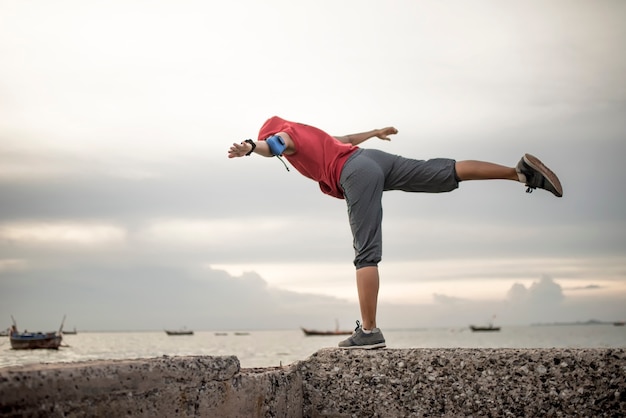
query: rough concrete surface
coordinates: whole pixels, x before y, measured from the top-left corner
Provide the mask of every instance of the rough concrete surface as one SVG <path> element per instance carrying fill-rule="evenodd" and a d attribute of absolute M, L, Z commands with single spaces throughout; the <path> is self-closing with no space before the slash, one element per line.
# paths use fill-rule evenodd
<path fill-rule="evenodd" d="M 275 416 L 300 417 L 302 409 L 301 382 L 296 370 L 266 369 L 253 369 L 241 374 L 239 361 L 235 356 L 217 357 L 167 357 L 151 359 L 34 365 L 0 369 L 0 417 L 36 416 L 41 417 L 255 417 Z"/>
<path fill-rule="evenodd" d="M 32 365 L 0 369 L 0 417 L 38 416 L 43 417 L 294 417 L 463 417 L 626 417 L 626 352 L 622 349 L 389 349 L 369 351 L 359 350 L 323 349 L 306 360 L 284 367 L 261 369 L 241 369 L 237 357 L 166 357 L 151 359 Z"/>
<path fill-rule="evenodd" d="M 422 417 L 430 416 L 521 417 L 626 417 L 626 353 L 620 349 L 391 349 L 373 351 L 328 349 L 319 351 L 300 366 L 304 388 L 303 414 L 307 417 Z"/>

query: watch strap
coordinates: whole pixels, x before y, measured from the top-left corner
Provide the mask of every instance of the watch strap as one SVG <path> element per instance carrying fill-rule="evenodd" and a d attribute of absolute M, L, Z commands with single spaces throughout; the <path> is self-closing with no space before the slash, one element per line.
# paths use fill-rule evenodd
<path fill-rule="evenodd" d="M 247 139 L 243 142 L 245 142 L 249 143 L 252 147 L 250 151 L 244 155 L 249 156 L 254 152 L 254 151 L 256 147 L 256 143 L 251 139 Z"/>

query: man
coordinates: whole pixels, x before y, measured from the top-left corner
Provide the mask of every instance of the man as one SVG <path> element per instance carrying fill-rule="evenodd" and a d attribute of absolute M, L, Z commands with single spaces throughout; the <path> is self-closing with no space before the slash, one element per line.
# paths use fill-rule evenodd
<path fill-rule="evenodd" d="M 372 149 L 363 149 L 357 146 L 372 137 L 390 141 L 389 136 L 398 132 L 393 126 L 351 135 L 334 137 L 315 127 L 290 121 L 274 116 L 266 121 L 259 132 L 257 141 L 249 140 L 233 144 L 228 151 L 228 158 L 248 156 L 254 153 L 265 157 L 284 156 L 301 174 L 318 182 L 323 193 L 346 200 L 355 253 L 356 279 L 362 325 L 357 320 L 357 328 L 352 336 L 338 344 L 342 348 L 381 348 L 386 346 L 384 337 L 376 323 L 376 316 L 379 281 L 378 265 L 382 256 L 382 192 L 388 190 L 396 190 L 433 193 L 448 192 L 456 189 L 461 181 L 503 179 L 524 183 L 528 193 L 537 188 L 546 190 L 561 198 L 563 191 L 558 177 L 537 158 L 529 154 L 525 154 L 515 168 L 487 162 L 470 160 L 462 161 L 440 158 L 425 161 L 411 159 Z"/>

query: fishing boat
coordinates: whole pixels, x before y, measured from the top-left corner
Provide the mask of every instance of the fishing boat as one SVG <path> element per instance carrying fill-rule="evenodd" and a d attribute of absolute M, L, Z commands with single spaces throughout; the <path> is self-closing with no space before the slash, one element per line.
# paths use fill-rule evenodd
<path fill-rule="evenodd" d="M 301 329 L 306 336 L 326 336 L 345 335 L 349 335 L 353 333 L 353 331 L 345 330 L 331 330 L 327 331 L 319 330 L 308 329 L 303 327 L 301 327 Z"/>
<path fill-rule="evenodd" d="M 190 335 L 194 335 L 194 331 L 185 329 L 182 329 L 178 330 L 165 330 L 166 334 L 172 336 Z"/>
<path fill-rule="evenodd" d="M 472 332 L 496 332 L 500 331 L 500 327 L 498 326 L 494 326 L 496 315 L 493 315 L 492 319 L 493 320 L 487 324 L 489 325 L 482 326 L 470 325 L 470 328 Z"/>
<path fill-rule="evenodd" d="M 345 335 L 349 335 L 354 332 L 350 330 L 340 330 L 339 327 L 338 321 L 336 321 L 336 325 L 335 330 L 317 330 L 301 327 L 301 329 L 306 336 L 328 336 Z"/>
<path fill-rule="evenodd" d="M 474 332 L 495 332 L 500 331 L 501 327 L 497 327 L 492 324 L 485 326 L 478 326 L 470 325 L 470 329 Z"/>
<path fill-rule="evenodd" d="M 77 333 L 77 331 L 75 327 L 74 328 L 73 330 L 64 330 L 62 331 L 63 335 L 76 335 Z"/>
<path fill-rule="evenodd" d="M 19 332 L 15 321 L 12 316 L 13 322 L 10 331 L 10 342 L 12 349 L 57 349 L 60 347 L 62 340 L 62 331 L 63 321 L 58 331 L 46 332 L 27 332 L 29 331 Z"/>

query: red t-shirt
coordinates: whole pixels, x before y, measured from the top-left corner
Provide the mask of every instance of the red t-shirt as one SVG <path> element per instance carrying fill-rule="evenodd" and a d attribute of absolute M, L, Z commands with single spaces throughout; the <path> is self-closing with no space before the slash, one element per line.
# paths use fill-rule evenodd
<path fill-rule="evenodd" d="M 320 129 L 307 125 L 290 121 L 274 116 L 266 121 L 259 131 L 258 140 L 265 140 L 276 133 L 283 132 L 287 133 L 293 141 L 296 149 L 293 154 L 284 156 L 301 174 L 318 182 L 322 192 L 337 198 L 344 199 L 343 191 L 339 184 L 341 172 L 346 161 L 352 153 L 359 148 L 350 144 L 344 144 Z"/>

